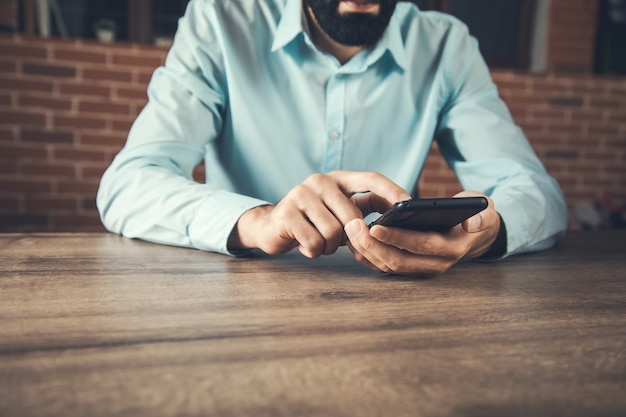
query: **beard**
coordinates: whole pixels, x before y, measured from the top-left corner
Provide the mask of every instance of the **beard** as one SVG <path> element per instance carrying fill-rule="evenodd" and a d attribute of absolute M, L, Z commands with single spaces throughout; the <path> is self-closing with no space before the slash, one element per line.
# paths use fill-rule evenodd
<path fill-rule="evenodd" d="M 388 25 L 397 4 L 398 0 L 375 0 L 380 6 L 378 14 L 352 12 L 340 14 L 338 10 L 340 0 L 304 0 L 304 5 L 310 7 L 315 19 L 322 30 L 334 41 L 343 45 L 350 46 L 355 46 L 370 47 L 376 44 L 381 38 Z"/>

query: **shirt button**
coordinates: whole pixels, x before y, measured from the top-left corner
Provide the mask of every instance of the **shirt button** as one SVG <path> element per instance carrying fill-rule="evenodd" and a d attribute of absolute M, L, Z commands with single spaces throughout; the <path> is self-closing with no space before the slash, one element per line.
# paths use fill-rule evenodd
<path fill-rule="evenodd" d="M 329 134 L 329 136 L 332 140 L 336 140 L 340 138 L 341 136 L 340 132 L 336 130 L 332 130 Z"/>

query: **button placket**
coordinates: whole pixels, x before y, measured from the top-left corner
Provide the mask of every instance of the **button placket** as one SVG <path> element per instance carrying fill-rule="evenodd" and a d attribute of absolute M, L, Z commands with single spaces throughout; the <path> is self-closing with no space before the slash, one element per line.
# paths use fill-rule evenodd
<path fill-rule="evenodd" d="M 336 74 L 329 78 L 326 87 L 326 112 L 325 119 L 326 141 L 326 147 L 322 169 L 322 172 L 327 172 L 341 168 L 344 141 L 345 115 L 345 98 L 346 80 L 344 75 Z"/>

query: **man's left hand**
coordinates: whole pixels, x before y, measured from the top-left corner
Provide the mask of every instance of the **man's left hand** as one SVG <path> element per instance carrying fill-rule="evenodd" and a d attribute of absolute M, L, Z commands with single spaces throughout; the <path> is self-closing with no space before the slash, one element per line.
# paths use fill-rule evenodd
<path fill-rule="evenodd" d="M 454 196 L 461 197 L 482 196 L 487 198 L 489 203 L 487 208 L 446 232 L 423 232 L 377 225 L 369 229 L 362 219 L 354 219 L 346 225 L 345 230 L 349 240 L 347 244 L 357 260 L 372 269 L 383 272 L 405 275 L 430 276 L 441 274 L 461 260 L 477 258 L 487 252 L 496 239 L 501 225 L 501 220 L 492 200 L 479 192 L 465 191 Z"/>

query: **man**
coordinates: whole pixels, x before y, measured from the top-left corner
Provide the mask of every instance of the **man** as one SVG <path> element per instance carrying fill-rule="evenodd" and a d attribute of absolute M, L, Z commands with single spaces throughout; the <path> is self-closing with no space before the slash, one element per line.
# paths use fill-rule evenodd
<path fill-rule="evenodd" d="M 444 14 L 420 11 L 415 5 L 388 0 L 191 0 L 164 65 L 155 72 L 148 89 L 149 101 L 133 126 L 126 145 L 103 176 L 97 203 L 105 226 L 112 231 L 155 242 L 231 254 L 255 248 L 274 255 L 296 248 L 309 257 L 333 254 L 346 241 L 357 260 L 375 270 L 413 275 L 441 273 L 462 259 L 496 259 L 516 253 L 544 249 L 554 244 L 566 226 L 566 209 L 558 184 L 549 177 L 500 99 L 474 41 L 463 24 Z M 467 191 L 459 195 L 488 195 L 490 207 L 446 233 L 426 233 L 376 226 L 369 230 L 362 217 L 372 212 L 383 212 L 395 202 L 411 198 L 433 138 Z M 207 184 L 194 183 L 191 171 L 204 157 Z"/>

